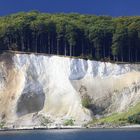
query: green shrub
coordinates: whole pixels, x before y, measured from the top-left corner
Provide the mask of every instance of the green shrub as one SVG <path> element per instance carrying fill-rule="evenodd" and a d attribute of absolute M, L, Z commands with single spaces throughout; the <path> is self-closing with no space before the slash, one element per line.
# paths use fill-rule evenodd
<path fill-rule="evenodd" d="M 128 117 L 128 122 L 131 123 L 136 124 L 140 124 L 140 113 L 136 113 L 138 114 L 135 114 L 131 116 Z"/>
<path fill-rule="evenodd" d="M 73 126 L 74 124 L 74 120 L 70 119 L 67 119 L 66 121 L 65 119 L 64 126 Z"/>
<path fill-rule="evenodd" d="M 49 118 L 43 116 L 41 119 L 41 125 L 46 126 L 47 126 L 50 122 Z"/>
<path fill-rule="evenodd" d="M 91 106 L 91 100 L 90 96 L 87 95 L 83 97 L 82 100 L 82 106 L 86 108 L 90 108 Z"/>
<path fill-rule="evenodd" d="M 0 122 L 0 129 L 2 129 L 4 127 L 5 123 L 6 122 Z"/>

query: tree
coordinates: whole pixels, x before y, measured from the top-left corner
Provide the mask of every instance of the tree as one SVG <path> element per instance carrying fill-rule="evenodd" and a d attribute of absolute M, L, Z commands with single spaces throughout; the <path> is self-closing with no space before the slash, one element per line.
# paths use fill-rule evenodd
<path fill-rule="evenodd" d="M 13 50 L 43 53 L 63 55 L 75 56 L 93 59 L 100 60 L 109 60 L 131 62 L 135 62 L 140 61 L 140 55 L 139 57 L 140 49 L 140 16 L 128 17 L 124 17 L 114 18 L 107 16 L 84 15 L 75 13 L 69 14 L 49 14 L 41 13 L 37 11 L 32 11 L 27 13 L 22 12 L 14 14 L 7 16 L 0 17 L 0 51 L 9 50 Z"/>

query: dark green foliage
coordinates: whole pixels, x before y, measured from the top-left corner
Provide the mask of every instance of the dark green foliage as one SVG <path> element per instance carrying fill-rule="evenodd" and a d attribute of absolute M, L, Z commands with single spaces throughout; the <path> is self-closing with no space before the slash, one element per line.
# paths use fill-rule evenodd
<path fill-rule="evenodd" d="M 0 52 L 5 50 L 9 50 L 29 52 L 35 52 L 42 53 L 63 55 L 72 56 L 79 56 L 83 58 L 87 58 L 104 61 L 108 60 L 120 61 L 125 62 L 129 61 L 130 62 L 139 62 L 140 60 L 140 25 L 140 16 L 114 18 L 107 16 L 82 15 L 78 14 L 46 14 L 35 11 L 25 13 L 23 12 L 19 13 L 10 15 L 11 16 L 0 17 Z"/>
<path fill-rule="evenodd" d="M 69 119 L 64 122 L 64 126 L 73 126 L 74 124 L 74 120 L 70 119 Z"/>
<path fill-rule="evenodd" d="M 136 113 L 138 114 L 135 114 L 131 116 L 128 117 L 128 122 L 131 123 L 136 124 L 140 124 L 140 113 Z"/>
<path fill-rule="evenodd" d="M 0 122 L 0 129 L 4 129 L 3 128 L 5 124 L 5 122 Z"/>
<path fill-rule="evenodd" d="M 82 106 L 86 108 L 91 108 L 91 100 L 90 96 L 86 95 L 83 97 L 82 98 Z"/>

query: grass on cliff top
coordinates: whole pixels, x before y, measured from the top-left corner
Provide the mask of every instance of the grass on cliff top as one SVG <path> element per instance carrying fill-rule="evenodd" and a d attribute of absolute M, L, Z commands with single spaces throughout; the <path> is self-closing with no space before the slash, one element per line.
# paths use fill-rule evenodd
<path fill-rule="evenodd" d="M 128 111 L 120 113 L 115 113 L 111 115 L 100 119 L 96 119 L 95 121 L 95 118 L 92 122 L 92 124 L 98 124 L 96 123 L 101 124 L 107 123 L 116 124 L 124 124 L 129 123 L 128 120 L 129 117 L 136 114 L 140 113 L 140 103 L 138 103 L 138 104 L 130 108 Z"/>

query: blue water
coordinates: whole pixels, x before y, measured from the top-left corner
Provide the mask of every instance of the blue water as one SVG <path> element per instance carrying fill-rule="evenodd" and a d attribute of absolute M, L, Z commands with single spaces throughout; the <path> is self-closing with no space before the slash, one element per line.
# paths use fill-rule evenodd
<path fill-rule="evenodd" d="M 1 132 L 0 133 L 0 140 L 140 140 L 140 129 L 112 129 L 83 129 L 81 130 L 41 130 L 19 131 Z"/>

